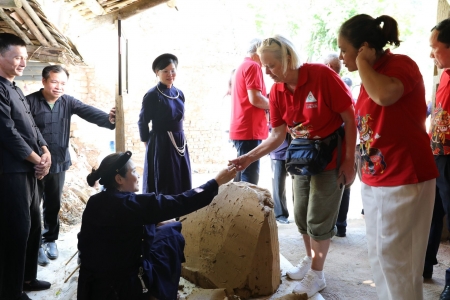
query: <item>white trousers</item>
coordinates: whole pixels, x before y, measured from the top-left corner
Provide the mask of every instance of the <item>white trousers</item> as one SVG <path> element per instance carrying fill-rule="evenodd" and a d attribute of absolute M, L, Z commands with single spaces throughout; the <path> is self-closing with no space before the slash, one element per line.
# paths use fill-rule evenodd
<path fill-rule="evenodd" d="M 431 180 L 415 184 L 391 187 L 373 187 L 362 183 L 361 189 L 366 227 L 366 237 L 368 245 L 368 253 L 378 297 L 381 300 L 423 300 L 423 281 L 422 277 L 425 257 L 435 198 L 436 180 Z"/>

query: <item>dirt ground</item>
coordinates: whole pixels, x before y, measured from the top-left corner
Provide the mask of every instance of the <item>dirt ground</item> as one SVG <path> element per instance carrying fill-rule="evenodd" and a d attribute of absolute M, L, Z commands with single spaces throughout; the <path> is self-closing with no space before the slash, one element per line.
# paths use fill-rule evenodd
<path fill-rule="evenodd" d="M 365 236 L 365 223 L 360 213 L 362 207 L 359 195 L 359 184 L 357 181 L 352 188 L 351 195 L 350 209 L 348 217 L 347 237 L 343 238 L 333 237 L 324 270 L 327 283 L 327 287 L 318 295 L 310 299 L 343 300 L 351 299 L 366 300 L 377 299 L 375 290 L 367 257 L 367 252 Z M 76 252 L 77 241 L 76 236 L 79 230 L 79 224 L 69 228 L 61 235 L 57 243 L 60 251 L 60 257 L 45 267 L 38 267 L 38 278 L 52 282 L 52 288 L 47 291 L 27 293 L 31 299 L 38 300 L 58 299 L 67 300 L 76 299 L 76 292 L 78 276 L 78 271 L 65 283 L 65 281 L 76 267 L 76 257 L 70 261 L 71 256 Z M 292 223 L 285 225 L 278 225 L 278 229 L 282 270 L 285 274 L 286 269 L 295 264 L 306 254 L 302 240 L 293 221 L 293 213 L 289 218 Z M 450 267 L 450 243 L 441 243 L 438 256 L 439 263 L 434 269 L 433 279 L 424 282 L 424 300 L 438 300 L 440 294 L 444 287 L 445 269 Z M 289 280 L 284 274 L 280 287 L 274 295 L 258 298 L 258 300 L 268 299 L 272 300 L 291 293 L 297 281 Z M 261 168 L 261 177 L 259 185 L 271 190 L 270 160 L 263 158 Z M 197 289 L 191 284 L 183 280 L 184 289 L 180 293 L 183 299 L 189 299 L 189 295 Z M 193 174 L 194 187 L 215 176 L 214 174 Z M 289 179 L 287 185 L 288 209 L 292 212 L 290 181 Z"/>

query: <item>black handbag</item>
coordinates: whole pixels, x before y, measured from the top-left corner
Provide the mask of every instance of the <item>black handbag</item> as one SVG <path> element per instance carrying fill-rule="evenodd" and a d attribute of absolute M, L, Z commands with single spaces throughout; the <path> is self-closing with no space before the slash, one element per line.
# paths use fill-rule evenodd
<path fill-rule="evenodd" d="M 338 147 L 338 155 L 337 159 L 338 164 L 337 168 L 339 168 L 340 163 L 341 143 L 341 139 L 345 134 L 343 127 L 339 127 L 336 131 L 324 139 L 316 140 L 311 140 L 299 138 L 292 140 L 286 152 L 286 162 L 285 164 L 287 172 L 293 175 L 303 175 L 312 176 L 321 173 L 331 161 L 333 152 L 336 147 Z"/>

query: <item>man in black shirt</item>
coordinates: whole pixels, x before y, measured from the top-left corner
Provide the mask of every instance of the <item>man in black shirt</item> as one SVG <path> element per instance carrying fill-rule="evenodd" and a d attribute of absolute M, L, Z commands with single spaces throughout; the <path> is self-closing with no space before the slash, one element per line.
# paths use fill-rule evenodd
<path fill-rule="evenodd" d="M 60 65 L 52 65 L 44 68 L 42 72 L 42 81 L 44 88 L 27 96 L 30 106 L 32 115 L 44 138 L 48 144 L 49 150 L 52 155 L 53 163 L 47 176 L 38 185 L 39 195 L 43 197 L 43 209 L 44 229 L 42 233 L 43 247 L 39 248 L 39 265 L 46 265 L 50 262 L 47 258 L 54 259 L 58 258 L 58 250 L 55 242 L 58 238 L 59 232 L 59 214 L 61 199 L 65 178 L 65 173 L 71 165 L 69 150 L 70 127 L 71 117 L 74 114 L 89 122 L 104 128 L 115 129 L 115 108 L 111 109 L 109 115 L 101 110 L 85 104 L 71 96 L 64 94 L 64 88 L 69 77 L 68 71 Z"/>
<path fill-rule="evenodd" d="M 51 286 L 49 282 L 37 280 L 37 261 L 41 231 L 41 224 L 37 186 L 37 179 L 42 179 L 48 173 L 51 163 L 51 156 L 45 141 L 31 116 L 29 105 L 21 90 L 15 84 L 13 80 L 17 76 L 21 76 L 26 65 L 27 53 L 25 41 L 12 34 L 0 33 L 0 40 L 0 299 L 31 299 L 22 291 L 31 291 L 47 289 Z"/>

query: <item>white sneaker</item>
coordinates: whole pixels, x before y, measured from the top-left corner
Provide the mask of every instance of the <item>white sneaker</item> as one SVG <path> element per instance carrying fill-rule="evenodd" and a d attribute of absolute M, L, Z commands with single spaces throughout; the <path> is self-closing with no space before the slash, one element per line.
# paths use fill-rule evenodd
<path fill-rule="evenodd" d="M 303 279 L 299 284 L 297 284 L 293 291 L 293 293 L 297 293 L 301 294 L 303 293 L 307 293 L 308 298 L 312 297 L 312 296 L 326 287 L 326 283 L 324 275 L 322 279 L 321 280 L 318 276 L 313 270 L 309 270 Z"/>
<path fill-rule="evenodd" d="M 287 271 L 286 274 L 289 278 L 297 280 L 303 279 L 306 274 L 311 267 L 312 259 L 311 257 L 305 256 L 301 262 L 296 266 Z"/>

